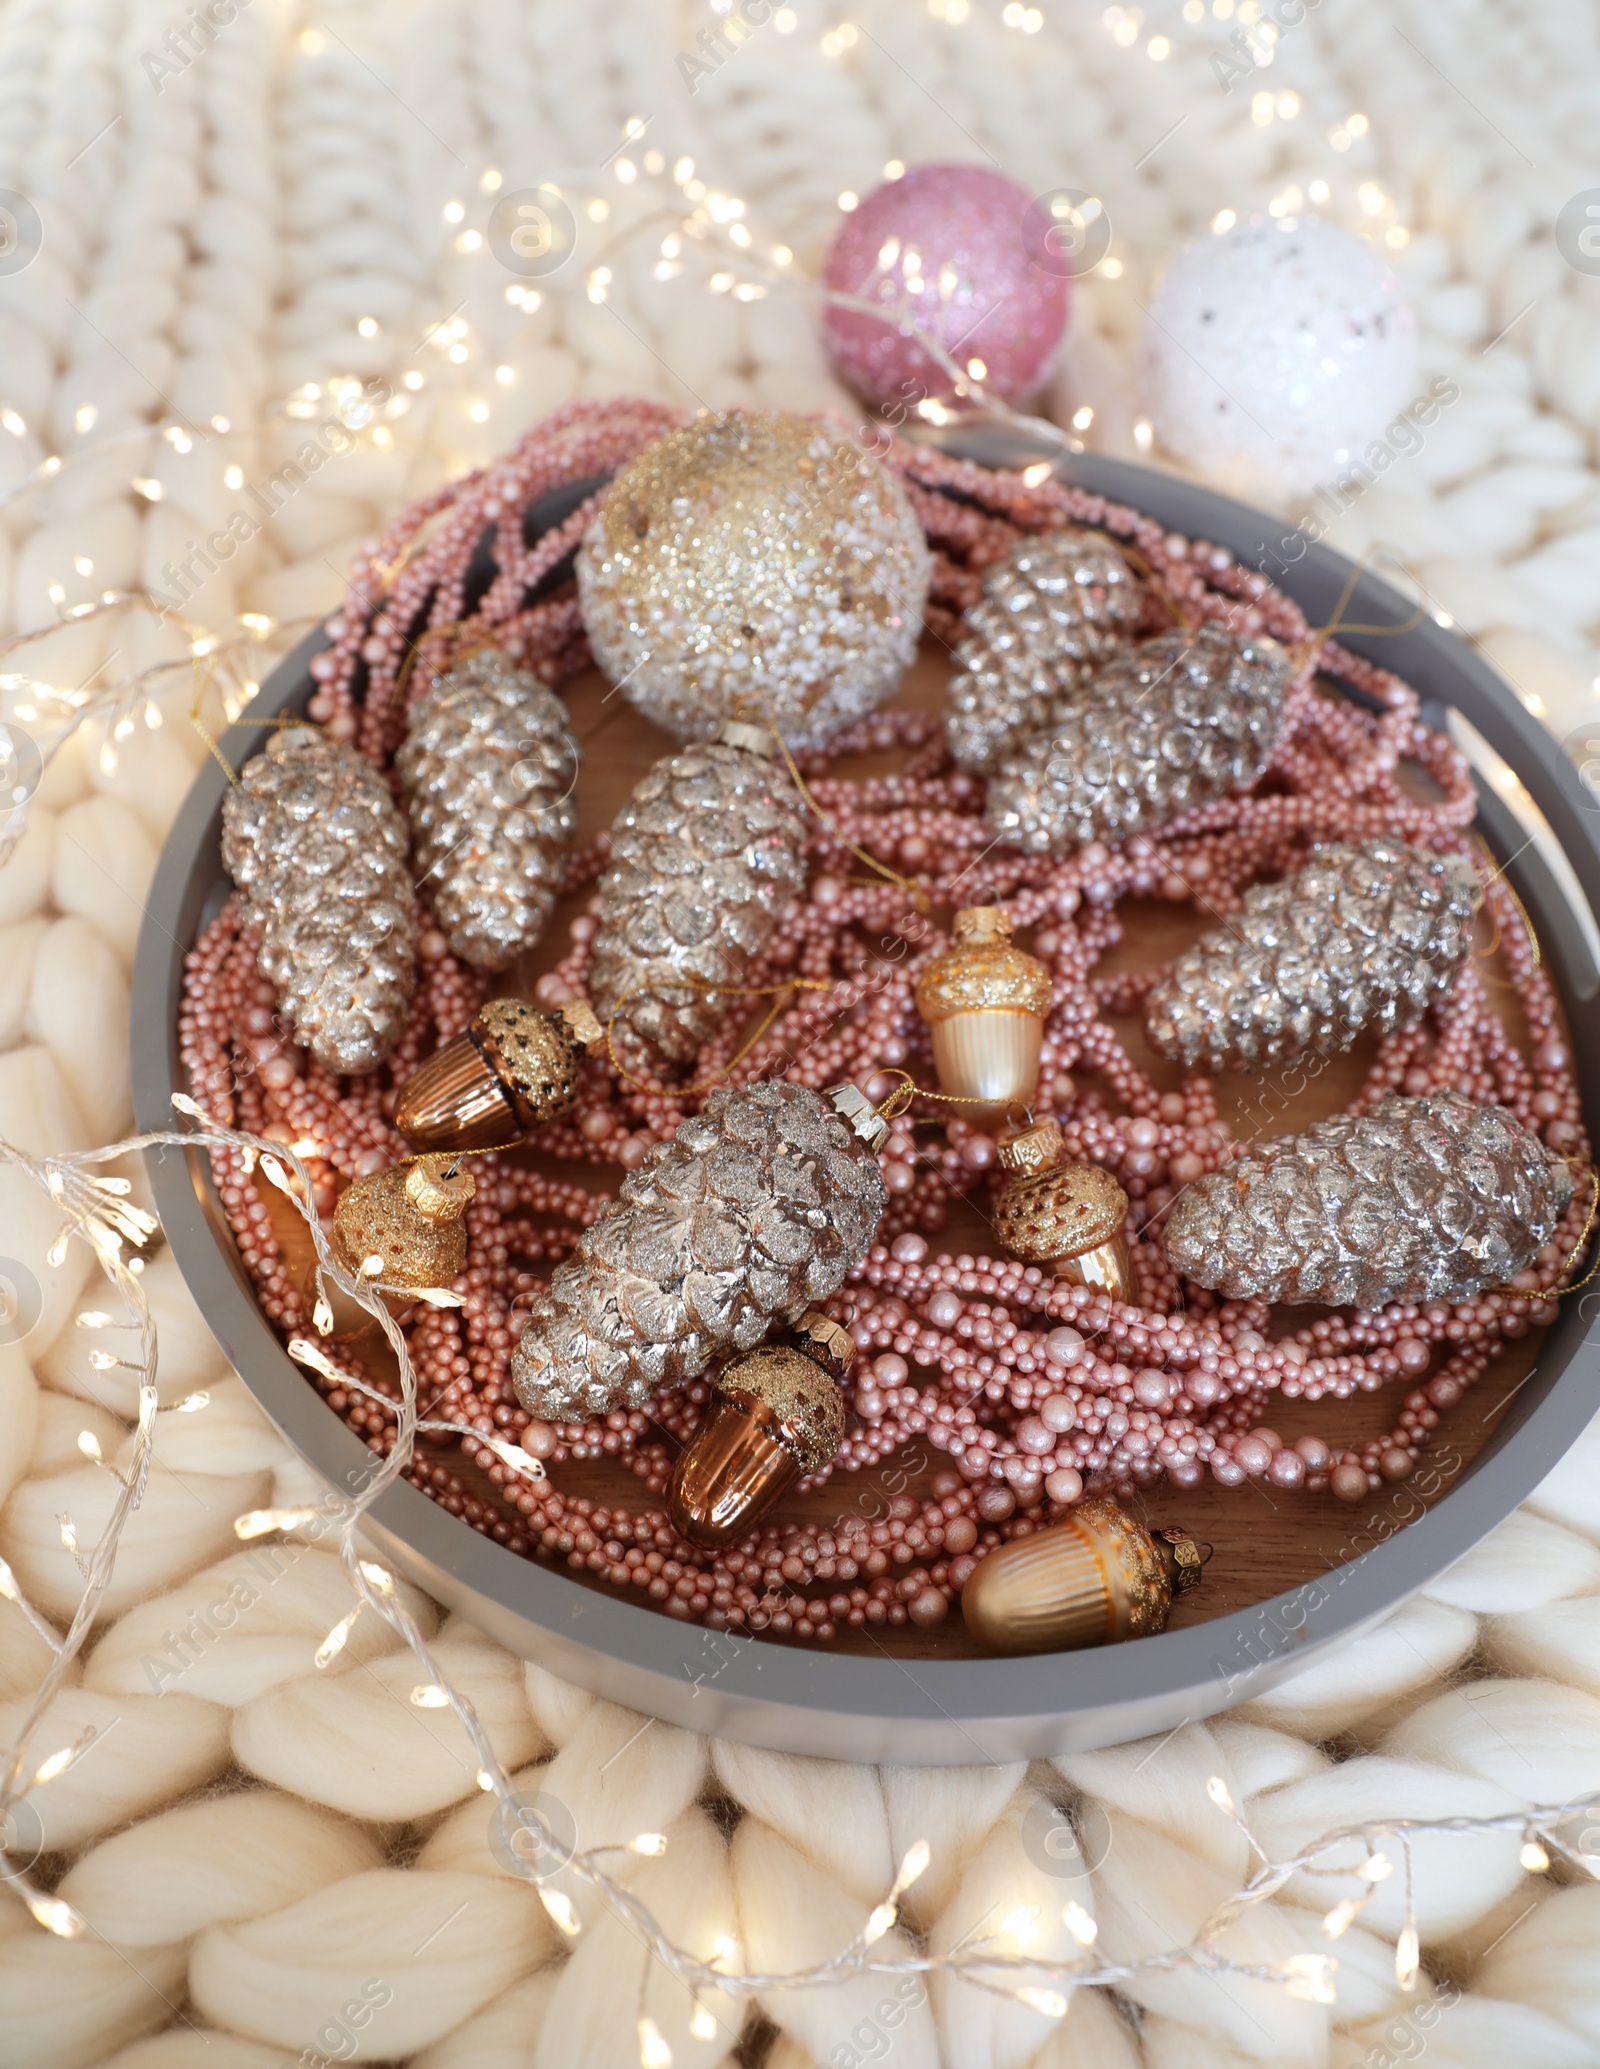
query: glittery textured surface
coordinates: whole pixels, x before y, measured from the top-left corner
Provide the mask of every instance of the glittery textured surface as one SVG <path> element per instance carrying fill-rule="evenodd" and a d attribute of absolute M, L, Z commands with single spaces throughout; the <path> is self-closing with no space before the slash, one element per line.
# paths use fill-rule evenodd
<path fill-rule="evenodd" d="M 1112 1174 L 1093 1164 L 1070 1163 L 1018 1175 L 1004 1188 L 992 1211 L 995 1234 L 1008 1251 L 1025 1262 L 1045 1263 L 1071 1257 L 1109 1241 L 1123 1232 L 1128 1208 L 1128 1196 Z"/>
<path fill-rule="evenodd" d="M 1346 1048 L 1364 1031 L 1385 1035 L 1412 1024 L 1447 989 L 1471 946 L 1473 920 L 1483 895 L 1477 873 L 1465 859 L 1442 860 L 1388 836 L 1318 847 L 1306 867 L 1278 884 L 1253 886 L 1244 896 L 1243 911 L 1196 943 L 1146 998 L 1147 1036 L 1158 1051 L 1191 1067 L 1249 1069 L 1292 1060 L 1311 1050 L 1330 1055 Z"/>
<path fill-rule="evenodd" d="M 731 1002 L 712 992 L 684 987 L 682 978 L 739 986 L 804 883 L 804 809 L 784 771 L 760 755 L 714 741 L 691 747 L 654 764 L 614 823 L 611 863 L 599 886 L 599 919 L 588 977 L 591 1000 L 602 1022 L 619 1006 L 617 1034 L 643 1046 L 642 1061 L 653 1067 L 690 1064 Z"/>
<path fill-rule="evenodd" d="M 623 1181 L 617 1203 L 584 1234 L 533 1305 L 510 1367 L 519 1397 L 534 1414 L 560 1422 L 642 1404 L 657 1389 L 698 1377 L 719 1352 L 753 1350 L 778 1315 L 793 1315 L 834 1292 L 867 1252 L 888 1198 L 875 1155 L 821 1094 L 797 1084 L 765 1081 L 737 1091 L 719 1090 Z"/>
<path fill-rule="evenodd" d="M 764 1346 L 729 1366 L 715 1383 L 718 1394 L 743 1393 L 755 1396 L 772 1410 L 803 1473 L 814 1472 L 834 1456 L 844 1438 L 846 1426 L 845 1404 L 837 1382 L 812 1360 L 791 1346 Z"/>
<path fill-rule="evenodd" d="M 1181 1274 L 1230 1298 L 1375 1307 L 1397 1300 L 1461 1301 L 1500 1285 L 1527 1265 L 1556 1229 L 1574 1191 L 1570 1168 L 1506 1111 L 1447 1092 L 1421 1098 L 1390 1095 L 1369 1116 L 1337 1116 L 1205 1177 L 1180 1193 L 1163 1232 L 1167 1257 Z"/>
<path fill-rule="evenodd" d="M 1331 479 L 1362 455 L 1415 393 L 1415 348 L 1412 316 L 1380 252 L 1366 240 L 1316 217 L 1243 221 L 1225 234 L 1204 236 L 1173 260 L 1154 299 L 1143 342 L 1143 391 L 1159 443 L 1217 487 L 1271 501 Z"/>
<path fill-rule="evenodd" d="M 916 985 L 916 1002 L 924 1020 L 932 1025 L 962 1011 L 995 1009 L 1027 1012 L 1041 1018 L 1049 1012 L 1053 985 L 1047 968 L 1033 957 L 1011 945 L 1009 924 L 963 935 L 958 914 L 956 945 L 927 965 Z"/>
<path fill-rule="evenodd" d="M 703 417 L 659 440 L 614 479 L 576 561 L 583 619 L 596 661 L 647 716 L 681 739 L 708 739 L 724 717 L 769 718 L 792 744 L 816 746 L 893 694 L 915 651 L 932 561 L 904 491 L 893 476 L 861 451 L 844 425 L 781 412 L 752 411 Z"/>
<path fill-rule="evenodd" d="M 969 163 L 920 165 L 869 193 L 854 212 L 843 216 L 824 263 L 825 285 L 884 308 L 887 322 L 850 308 L 829 306 L 822 317 L 825 343 L 838 372 L 866 400 L 882 406 L 951 391 L 950 376 L 899 325 L 908 322 L 935 338 L 964 369 L 976 357 L 986 369 L 985 387 L 1007 401 L 1023 401 L 1041 386 L 1068 321 L 1069 283 L 1062 273 L 1033 263 L 1024 226 L 1033 195 L 1001 174 Z"/>
<path fill-rule="evenodd" d="M 247 762 L 223 801 L 222 856 L 239 894 L 245 925 L 262 929 L 260 968 L 278 991 L 282 1011 L 318 1061 L 333 1073 L 367 1072 L 381 1064 L 401 1032 L 415 982 L 416 906 L 405 830 L 386 783 L 357 751 L 307 727 L 288 727 Z"/>
<path fill-rule="evenodd" d="M 382 1285 L 405 1289 L 448 1288 L 466 1265 L 467 1233 L 461 1217 L 476 1188 L 469 1172 L 454 1155 L 429 1155 L 356 1180 L 341 1195 L 334 1211 L 331 1241 L 345 1268 L 358 1275 L 369 1258 L 380 1258 L 383 1269 L 374 1275 Z M 420 1169 L 424 1184 L 413 1182 Z"/>
<path fill-rule="evenodd" d="M 498 972 L 538 940 L 549 918 L 578 821 L 573 793 L 578 755 L 561 702 L 537 678 L 495 650 L 472 656 L 432 684 L 415 700 L 395 764 L 406 792 L 418 877 L 455 955 L 480 968 Z"/>
<path fill-rule="evenodd" d="M 1095 669 L 1081 703 L 1065 709 L 1051 727 L 1006 753 L 989 785 L 985 816 L 997 838 L 1031 853 L 1059 852 L 1097 838 L 1118 838 L 1152 828 L 1254 781 L 1271 751 L 1291 673 L 1290 656 L 1269 636 L 1237 640 L 1213 625 L 1192 633 L 1172 632 L 1142 642 Z"/>
<path fill-rule="evenodd" d="M 488 1000 L 472 1024 L 485 1054 L 515 1098 L 525 1127 L 536 1126 L 567 1111 L 576 1095 L 582 1050 L 575 1036 L 558 1017 L 544 1014 L 517 999 Z"/>
<path fill-rule="evenodd" d="M 983 598 L 966 613 L 963 636 L 955 648 L 948 685 L 947 739 L 953 759 L 972 770 L 988 770 L 1007 747 L 1048 725 L 1065 703 L 1079 694 L 1087 670 L 1132 640 L 1140 624 L 1148 593 L 1121 551 L 1106 535 L 1079 527 L 1068 527 L 1021 541 L 983 576 Z"/>

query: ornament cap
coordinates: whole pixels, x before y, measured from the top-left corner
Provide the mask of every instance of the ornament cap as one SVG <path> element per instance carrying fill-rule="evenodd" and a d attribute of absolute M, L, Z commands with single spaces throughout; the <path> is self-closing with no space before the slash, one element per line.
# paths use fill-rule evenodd
<path fill-rule="evenodd" d="M 1058 1162 L 1064 1147 L 1063 1130 L 1055 1120 L 1048 1118 L 1023 1128 L 999 1142 L 998 1157 L 1003 1169 L 1012 1174 L 1027 1174 L 1048 1169 Z"/>
<path fill-rule="evenodd" d="M 558 1011 L 557 1017 L 577 1042 L 591 1053 L 604 1047 L 606 1030 L 587 1000 L 578 999 L 564 1004 Z"/>
<path fill-rule="evenodd" d="M 836 1111 L 848 1122 L 854 1133 L 874 1150 L 879 1149 L 889 1135 L 889 1125 L 878 1113 L 864 1093 L 855 1085 L 847 1083 L 830 1089 L 825 1096 Z"/>
<path fill-rule="evenodd" d="M 956 910 L 953 921 L 953 933 L 958 942 L 999 941 L 1007 944 L 1013 936 L 1013 924 L 1003 906 L 987 905 Z"/>
<path fill-rule="evenodd" d="M 807 1309 L 792 1326 L 791 1333 L 795 1348 L 825 1370 L 837 1381 L 842 1381 L 849 1373 L 857 1355 L 857 1345 L 850 1331 L 834 1321 L 819 1309 Z"/>
<path fill-rule="evenodd" d="M 714 737 L 717 743 L 755 755 L 764 760 L 776 760 L 778 751 L 778 741 L 769 727 L 736 718 L 728 718 L 721 722 Z"/>
<path fill-rule="evenodd" d="M 461 1162 L 458 1153 L 433 1153 L 419 1157 L 406 1171 L 404 1186 L 406 1198 L 426 1220 L 438 1224 L 448 1224 L 458 1221 L 475 1195 L 476 1187 L 472 1172 Z"/>

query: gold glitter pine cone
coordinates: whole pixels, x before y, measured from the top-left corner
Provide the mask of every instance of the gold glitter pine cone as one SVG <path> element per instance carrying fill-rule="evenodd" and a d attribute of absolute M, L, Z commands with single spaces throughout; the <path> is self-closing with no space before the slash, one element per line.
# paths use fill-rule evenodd
<path fill-rule="evenodd" d="M 1293 669 L 1288 652 L 1266 635 L 1238 640 L 1212 624 L 1195 630 L 1163 633 L 1122 651 L 1093 670 L 1078 701 L 1064 707 L 1047 728 L 1004 751 L 988 787 L 985 818 L 997 839 L 1031 854 L 1058 853 L 1097 839 L 1114 840 L 1163 825 L 1185 812 L 1246 787 L 1262 773 L 1273 747 Z"/>
<path fill-rule="evenodd" d="M 962 1617 L 974 1638 L 994 1652 L 1010 1655 L 1072 1650 L 1155 1635 L 1166 1627 L 1173 1598 L 1199 1583 L 1203 1564 L 1200 1551 L 1188 1534 L 1177 1528 L 1149 1530 L 1110 1500 L 1089 1498 L 1077 1502 L 1062 1522 L 997 1548 L 978 1563 L 961 1592 Z"/>
<path fill-rule="evenodd" d="M 415 983 L 416 903 L 405 829 L 385 781 L 355 749 L 308 725 L 290 725 L 275 733 L 263 750 L 247 761 L 223 801 L 222 858 L 239 894 L 241 921 L 261 931 L 259 967 L 278 992 L 280 1007 L 299 1039 L 331 1073 L 354 1074 L 378 1068 L 402 1032 Z"/>
<path fill-rule="evenodd" d="M 1121 550 L 1106 534 L 1079 527 L 1066 527 L 1021 540 L 983 575 L 983 598 L 966 613 L 963 635 L 955 648 L 947 691 L 946 737 L 953 759 L 971 771 L 988 771 L 1008 746 L 1049 725 L 1063 702 L 1080 694 L 1087 671 L 1137 636 L 1148 593 Z"/>
<path fill-rule="evenodd" d="M 412 702 L 395 766 L 405 788 L 418 878 L 427 888 L 435 916 L 455 955 L 478 968 L 499 972 L 539 940 L 552 911 L 578 821 L 574 790 L 578 754 L 563 705 L 541 681 L 496 649 L 472 655 L 433 683 Z"/>
<path fill-rule="evenodd" d="M 386 1288 L 415 1291 L 449 1287 L 466 1266 L 467 1232 L 462 1218 L 476 1191 L 471 1170 L 450 1154 L 427 1155 L 351 1182 L 335 1206 L 330 1241 L 341 1263 L 355 1276 L 371 1278 Z"/>
<path fill-rule="evenodd" d="M 566 1113 L 576 1099 L 582 1054 L 603 1046 L 604 1030 L 589 1007 L 577 1001 L 547 1015 L 521 1000 L 505 998 L 488 1000 L 465 1031 L 417 1067 L 400 1092 L 395 1111 L 395 1125 L 416 1150 L 481 1150 L 512 1145 L 529 1131 Z"/>
<path fill-rule="evenodd" d="M 521 1403 L 546 1421 L 570 1421 L 643 1404 L 656 1390 L 700 1377 L 720 1353 L 754 1350 L 777 1317 L 798 1315 L 834 1292 L 866 1254 L 888 1199 L 876 1155 L 888 1128 L 853 1085 L 822 1093 L 782 1080 L 717 1091 L 622 1182 L 616 1203 L 586 1232 L 534 1302 L 510 1367 Z"/>
<path fill-rule="evenodd" d="M 955 945 L 928 965 L 917 980 L 916 999 L 920 1014 L 929 1026 L 940 1088 L 949 1095 L 985 1104 L 968 1110 L 974 1118 L 1031 1101 L 1037 1085 L 1044 1023 L 1050 1008 L 1053 986 L 1048 970 L 1037 960 L 1011 945 L 1011 924 L 1002 907 L 977 907 L 959 910 L 954 917 Z"/>
<path fill-rule="evenodd" d="M 1574 1193 L 1569 1166 L 1507 1111 L 1448 1091 L 1424 1097 L 1388 1096 L 1366 1116 L 1339 1115 L 1227 1165 L 1184 1189 L 1168 1214 L 1162 1240 L 1173 1269 L 1197 1284 L 1236 1299 L 1378 1308 L 1395 1301 L 1463 1301 L 1503 1284 L 1528 1265 L 1555 1233 Z"/>
<path fill-rule="evenodd" d="M 1337 1054 L 1366 1032 L 1384 1036 L 1414 1024 L 1446 992 L 1470 951 L 1474 919 L 1484 894 L 1477 873 L 1464 857 L 1438 858 L 1390 836 L 1316 847 L 1306 865 L 1279 883 L 1253 886 L 1244 896 L 1242 912 L 1199 940 L 1147 996 L 1144 1025 L 1155 1050 L 1191 1068 L 1249 1070 L 1293 1061 L 1308 1053 Z"/>
<path fill-rule="evenodd" d="M 762 954 L 805 886 L 805 813 L 798 793 L 774 758 L 776 744 L 767 729 L 729 721 L 713 742 L 691 746 L 654 764 L 614 822 L 610 863 L 598 887 L 598 920 L 586 982 L 596 1012 L 604 1023 L 614 1015 L 619 1051 L 640 1076 L 690 1066 L 731 1006 L 739 1003 L 708 988 L 719 982 L 740 986 L 750 962 Z"/>
<path fill-rule="evenodd" d="M 791 745 L 815 747 L 892 695 L 915 652 L 933 562 L 904 490 L 894 476 L 861 450 L 843 423 L 766 410 L 703 415 L 648 447 L 610 485 L 577 557 L 582 616 L 595 659 L 640 710 L 682 740 L 708 740 L 722 719 L 744 713 L 773 722 Z"/>

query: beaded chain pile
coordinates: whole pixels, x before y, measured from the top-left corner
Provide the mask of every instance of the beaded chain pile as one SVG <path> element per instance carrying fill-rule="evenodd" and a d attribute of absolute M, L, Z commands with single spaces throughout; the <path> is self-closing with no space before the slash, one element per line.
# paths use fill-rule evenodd
<path fill-rule="evenodd" d="M 518 1554 L 546 1558 L 701 1624 L 826 1641 L 853 1627 L 938 1626 L 985 1551 L 1059 1518 L 1083 1496 L 1252 1480 L 1358 1500 L 1413 1473 L 1432 1432 L 1509 1341 L 1555 1319 L 1554 1288 L 1580 1240 L 1591 1188 L 1582 1182 L 1554 1237 L 1511 1286 L 1466 1300 L 1275 1317 L 1263 1300 L 1226 1301 L 1176 1278 L 1158 1237 L 1180 1190 L 1244 1153 L 1204 1074 L 1162 1092 L 1115 1033 L 1166 971 L 1101 971 L 1139 899 L 1194 906 L 1209 927 L 1239 910 L 1245 891 L 1303 865 L 1312 844 L 1389 836 L 1478 863 L 1522 1027 L 1514 1040 L 1481 967 L 1470 960 L 1417 1024 L 1384 1038 L 1351 1113 L 1366 1113 L 1388 1093 L 1456 1092 L 1502 1106 L 1580 1170 L 1590 1157 L 1554 991 L 1511 892 L 1471 843 L 1475 795 L 1467 764 L 1397 677 L 1309 632 L 1291 601 L 1226 553 L 1054 479 L 1034 484 L 897 441 L 889 455 L 934 554 L 928 628 L 953 643 L 988 569 L 1026 535 L 1076 523 L 1133 545 L 1170 611 L 1279 640 L 1299 661 L 1267 770 L 1249 791 L 1199 807 L 1144 837 L 1033 857 L 993 843 L 981 779 L 951 765 L 938 718 L 879 710 L 798 761 L 818 810 L 806 819 L 808 890 L 744 981 L 752 988 L 810 979 L 723 1082 L 785 1076 L 820 1089 L 850 1079 L 886 1099 L 896 1070 L 936 1083 L 915 980 L 947 943 L 946 907 L 1000 901 L 1055 981 L 1036 1110 L 1059 1118 L 1066 1157 L 1105 1166 L 1127 1192 L 1140 1302 L 1125 1305 L 1000 1253 L 939 1255 L 933 1243 L 957 1194 L 988 1212 L 1001 1180 L 994 1133 L 925 1103 L 894 1122 L 880 1159 L 889 1202 L 875 1247 L 829 1308 L 857 1338 L 848 1435 L 807 1488 L 870 1472 L 913 1439 L 948 1456 L 923 1493 L 853 1504 L 842 1489 L 834 1525 L 776 1515 L 732 1547 L 703 1552 L 677 1535 L 661 1505 L 675 1457 L 711 1398 L 704 1380 L 586 1423 L 540 1423 L 519 1406 L 507 1368 L 528 1309 L 607 1198 L 501 1153 L 476 1159 L 461 1306 L 402 1311 L 428 1415 L 516 1441 L 551 1474 L 533 1483 L 470 1437 L 452 1454 L 420 1449 L 408 1476 L 446 1509 Z M 656 404 L 592 402 L 561 409 L 495 465 L 418 503 L 360 560 L 322 655 L 310 715 L 386 772 L 404 731 L 404 660 L 426 629 L 431 666 L 486 636 L 554 687 L 590 665 L 569 568 L 595 497 L 530 542 L 513 518 L 557 489 L 600 482 L 677 420 Z M 327 1215 L 345 1183 L 407 1154 L 390 1117 L 409 1070 L 466 1026 L 489 987 L 425 922 L 409 1018 L 383 1070 L 340 1079 L 287 1038 L 251 932 L 230 900 L 189 955 L 180 1037 L 191 1089 L 213 1118 L 298 1147 Z M 591 1058 L 573 1112 L 534 1138 L 544 1159 L 631 1170 L 704 1099 L 631 1083 Z M 230 1151 L 214 1160 L 222 1201 L 263 1310 L 284 1335 L 308 1329 L 314 1294 L 280 1247 L 264 1196 Z M 535 989 L 544 1008 L 584 994 L 597 921 L 589 910 L 570 920 L 570 951 Z M 377 1452 L 392 1441 L 393 1414 L 336 1378 L 309 1374 L 335 1412 Z M 1393 1385 L 1404 1390 L 1390 1430 L 1357 1443 L 1340 1436 L 1337 1403 Z M 1284 1442 L 1269 1425 L 1272 1398 L 1330 1403 L 1325 1432 Z M 627 1467 L 641 1486 L 637 1506 L 575 1492 L 587 1460 Z M 564 893 L 590 889 L 607 862 L 604 838 L 568 858 Z M 892 750 L 900 771 L 859 781 L 828 776 L 835 760 Z M 697 1081 L 733 1061 L 743 1029 L 728 1024 L 701 1055 Z M 467 570 L 491 527 L 493 568 L 480 595 Z M 917 887 L 862 880 L 857 848 Z M 333 1339 L 329 1369 L 358 1369 L 359 1348 Z"/>

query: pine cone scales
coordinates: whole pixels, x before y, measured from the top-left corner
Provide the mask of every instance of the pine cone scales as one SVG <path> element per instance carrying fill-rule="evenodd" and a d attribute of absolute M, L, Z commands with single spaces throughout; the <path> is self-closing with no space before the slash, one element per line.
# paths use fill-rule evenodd
<path fill-rule="evenodd" d="M 1444 861 L 1388 836 L 1317 847 L 1306 866 L 1284 881 L 1246 891 L 1241 915 L 1200 939 L 1146 997 L 1146 1030 L 1153 1048 L 1191 1068 L 1247 1070 L 1290 1060 L 1312 1050 L 1328 1055 L 1346 1049 L 1364 1030 L 1386 1035 L 1414 1023 L 1446 990 L 1470 949 L 1473 921 L 1483 893 L 1475 870 L 1463 859 Z"/>
<path fill-rule="evenodd" d="M 1367 1116 L 1338 1115 L 1189 1185 L 1170 1211 L 1163 1239 L 1168 1259 L 1182 1275 L 1227 1297 L 1378 1308 L 1392 1301 L 1464 1300 L 1504 1283 L 1530 1262 L 1556 1230 L 1575 1190 L 1569 1167 L 1503 1108 L 1478 1105 L 1458 1093 L 1446 1092 L 1423 1098 L 1390 1095 Z"/>
<path fill-rule="evenodd" d="M 440 677 L 414 702 L 395 766 L 405 787 L 419 875 L 429 889 L 434 913 L 455 954 L 480 969 L 500 971 L 541 936 L 560 888 L 565 856 L 578 826 L 573 790 L 577 753 L 562 704 L 541 682 L 497 651 L 487 649 Z"/>
<path fill-rule="evenodd" d="M 989 785 L 986 816 L 997 838 L 1031 853 L 1057 852 L 1097 839 L 1115 839 L 1153 828 L 1251 783 L 1265 768 L 1291 677 L 1291 658 L 1277 642 L 1264 635 L 1238 640 L 1210 624 L 1195 631 L 1160 634 L 1114 656 L 1094 671 L 1078 701 L 1061 710 L 1046 729 L 1005 752 Z"/>
<path fill-rule="evenodd" d="M 308 726 L 289 726 L 248 762 L 223 802 L 223 860 L 239 892 L 242 919 L 263 932 L 259 968 L 278 989 L 281 1006 L 299 1038 L 326 1068 L 338 1074 L 370 1071 L 382 1062 L 401 1032 L 415 982 L 416 900 L 408 864 L 406 832 L 385 782 L 355 750 Z"/>
<path fill-rule="evenodd" d="M 749 1350 L 762 1340 L 775 1316 L 792 1316 L 836 1291 L 869 1247 L 887 1199 L 873 1147 L 821 1094 L 793 1083 L 773 1082 L 717 1093 L 622 1182 L 617 1203 L 583 1236 L 534 1305 L 511 1363 L 522 1404 L 546 1420 L 571 1421 L 642 1403 L 659 1388 L 695 1379 L 720 1353 Z"/>
<path fill-rule="evenodd" d="M 590 1000 L 602 1022 L 617 1011 L 617 1024 L 642 1044 L 649 1059 L 676 1065 L 692 1063 L 728 1006 L 719 995 L 681 983 L 743 985 L 747 967 L 766 947 L 779 920 L 804 886 L 804 814 L 797 792 L 761 753 L 723 737 L 658 761 L 640 784 L 613 826 L 612 862 L 600 885 L 599 921 L 587 978 Z M 728 726 L 723 734 L 770 745 L 770 737 L 751 727 Z"/>
<path fill-rule="evenodd" d="M 1068 527 L 1023 540 L 984 575 L 982 600 L 966 613 L 964 633 L 954 652 L 948 688 L 947 740 L 954 760 L 971 771 L 988 770 L 1012 743 L 1051 724 L 1062 704 L 1080 693 L 1087 670 L 1135 637 L 1146 594 L 1122 552 L 1103 533 Z"/>

